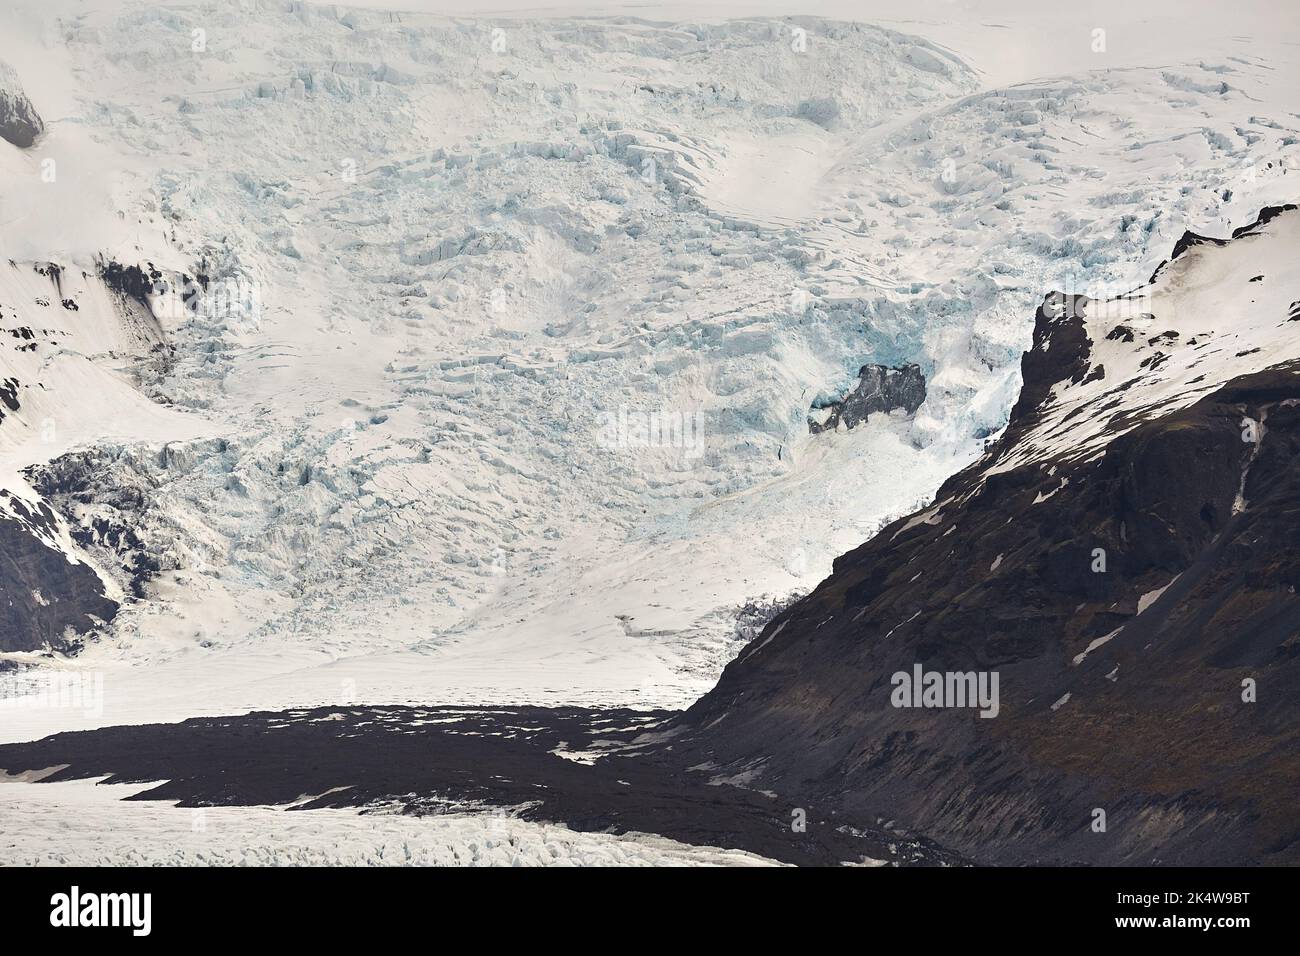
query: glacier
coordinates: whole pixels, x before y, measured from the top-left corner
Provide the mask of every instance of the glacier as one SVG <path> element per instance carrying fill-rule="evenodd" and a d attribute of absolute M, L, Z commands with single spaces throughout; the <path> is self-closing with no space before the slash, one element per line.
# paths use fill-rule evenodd
<path fill-rule="evenodd" d="M 1141 284 L 1185 229 L 1222 234 L 1294 195 L 1296 53 L 1262 30 L 1245 46 L 1208 29 L 1143 59 L 1092 53 L 1090 30 L 1072 28 L 1015 72 L 998 54 L 997 31 L 958 6 L 932 21 L 766 16 L 461 18 L 304 4 L 110 4 L 89 11 L 61 2 L 7 8 L 1 51 L 47 126 L 31 148 L 0 144 L 0 328 L 49 330 L 34 351 L 0 347 L 0 380 L 18 380 L 17 408 L 0 423 L 0 487 L 56 514 L 46 548 L 94 574 L 117 613 L 67 640 L 0 653 L 0 665 L 104 673 L 103 712 L 33 708 L 6 712 L 0 738 L 15 741 L 66 729 L 351 701 L 685 707 L 710 687 L 749 637 L 741 610 L 813 588 L 838 556 L 922 504 L 1005 427 L 1037 304 L 1048 287 L 1108 296 Z M 926 400 L 915 413 L 878 415 L 850 431 L 808 434 L 808 409 L 850 391 L 861 366 L 912 364 L 926 376 Z M 140 269 L 150 288 L 136 298 L 109 280 L 108 263 Z M 40 270 L 56 263 L 66 292 Z"/>

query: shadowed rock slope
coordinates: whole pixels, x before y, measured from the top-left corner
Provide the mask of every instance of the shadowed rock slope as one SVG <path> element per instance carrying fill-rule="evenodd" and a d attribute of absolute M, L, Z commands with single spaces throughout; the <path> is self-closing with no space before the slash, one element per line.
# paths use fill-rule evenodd
<path fill-rule="evenodd" d="M 1300 212 L 1272 208 L 1226 244 L 1188 235 L 1147 288 L 1113 301 L 1050 295 L 1037 313 L 1032 349 L 1023 356 L 1024 387 L 1006 432 L 982 460 L 947 481 L 928 510 L 896 522 L 834 564 L 833 574 L 808 597 L 776 617 L 684 718 L 673 747 L 681 760 L 707 762 L 713 773 L 746 773 L 747 786 L 779 793 L 790 801 L 860 817 L 881 814 L 983 863 L 1220 864 L 1300 862 L 1300 474 L 1300 327 L 1290 303 L 1300 298 Z M 926 672 L 998 672 L 1001 710 L 991 719 L 968 708 L 903 708 L 892 705 L 892 675 L 920 664 Z"/>
<path fill-rule="evenodd" d="M 25 651 L 51 647 L 65 650 L 75 646 L 76 636 L 114 618 L 119 606 L 105 595 L 103 582 L 87 564 L 71 562 L 66 553 L 48 544 L 57 531 L 55 516 L 46 503 L 29 504 L 0 488 L 0 652 Z"/>
<path fill-rule="evenodd" d="M 0 138 L 20 148 L 31 147 L 39 135 L 45 131 L 44 123 L 24 91 L 16 73 L 6 62 L 0 60 Z"/>

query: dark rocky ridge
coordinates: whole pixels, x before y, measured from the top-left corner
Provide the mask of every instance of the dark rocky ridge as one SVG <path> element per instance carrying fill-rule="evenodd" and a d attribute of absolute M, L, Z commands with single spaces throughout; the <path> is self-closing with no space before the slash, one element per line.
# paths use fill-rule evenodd
<path fill-rule="evenodd" d="M 810 434 L 836 430 L 841 423 L 847 428 L 852 428 L 867 420 L 870 414 L 885 413 L 900 408 L 911 414 L 924 402 L 926 394 L 926 380 L 917 364 L 908 364 L 893 368 L 876 364 L 869 364 L 861 367 L 856 385 L 844 398 L 829 405 L 830 413 L 824 420 L 819 421 L 810 415 L 808 422 Z"/>
<path fill-rule="evenodd" d="M 118 606 L 105 596 L 103 582 L 87 564 L 71 564 L 64 553 L 47 545 L 44 540 L 54 528 L 55 516 L 46 504 L 33 508 L 0 489 L 0 507 L 16 516 L 11 518 L 0 512 L 0 652 L 38 650 L 46 647 L 71 650 L 79 636 L 114 618 Z"/>
<path fill-rule="evenodd" d="M 689 730 L 675 748 L 728 769 L 766 759 L 753 785 L 847 812 L 883 812 L 980 862 L 1227 863 L 1300 861 L 1300 721 L 1296 721 L 1300 680 L 1300 477 L 1300 409 L 1282 402 L 1300 399 L 1300 369 L 1290 367 L 1241 379 L 1190 409 L 1122 437 L 1098 463 L 1048 476 L 1037 467 L 1009 472 L 942 516 L 938 526 L 900 521 L 835 563 L 833 575 L 802 603 L 778 618 L 682 721 Z M 968 710 L 902 710 L 890 705 L 890 675 L 919 663 L 938 671 L 996 670 L 1000 674 L 1001 714 L 985 721 Z M 1239 435 L 1243 405 L 1249 415 L 1270 407 L 1268 435 L 1248 475 L 1249 511 L 1231 514 L 1247 447 Z M 940 500 L 968 492 L 977 475 L 969 470 L 943 487 Z M 1100 806 L 1110 816 L 1108 834 L 1090 832 L 1091 812 Z M 1242 702 L 1242 679 L 1250 677 L 1261 687 L 1259 703 Z M 1139 599 L 1168 585 L 1168 590 L 1138 618 Z M 1107 573 L 1091 572 L 1094 547 L 1108 555 Z M 1123 630 L 1074 666 L 1075 658 L 1123 625 Z M 1065 479 L 1073 491 L 1033 503 Z"/>
<path fill-rule="evenodd" d="M 982 460 L 947 481 L 926 513 L 897 521 L 835 563 L 832 575 L 804 600 L 780 616 L 726 669 L 718 685 L 681 719 L 674 747 L 683 760 L 708 761 L 726 771 L 763 762 L 749 785 L 850 815 L 890 814 L 906 826 L 983 863 L 1223 864 L 1300 862 L 1300 535 L 1300 362 L 1288 362 L 1235 378 L 1187 408 L 1143 422 L 1112 440 L 1100 457 L 996 469 L 1036 426 L 1056 382 L 1083 380 L 1091 345 L 1075 302 L 1051 295 L 1037 313 L 1033 346 L 1022 362 L 1024 386 L 1005 433 Z M 891 705 L 891 675 L 920 663 L 929 671 L 998 671 L 1002 712 L 983 720 L 972 709 L 902 709 Z M 1268 425 L 1258 444 L 1243 441 L 1243 416 Z M 1107 832 L 1092 832 L 1095 809 L 1107 811 Z M 1258 702 L 1242 700 L 1247 677 L 1258 686 Z M 1094 571 L 1097 549 L 1105 551 L 1105 572 Z M 1234 509 L 1240 491 L 1250 506 Z"/>
<path fill-rule="evenodd" d="M 0 138 L 20 148 L 30 148 L 34 143 L 36 138 L 44 132 L 44 123 L 24 91 L 15 72 L 4 62 L 0 60 Z"/>

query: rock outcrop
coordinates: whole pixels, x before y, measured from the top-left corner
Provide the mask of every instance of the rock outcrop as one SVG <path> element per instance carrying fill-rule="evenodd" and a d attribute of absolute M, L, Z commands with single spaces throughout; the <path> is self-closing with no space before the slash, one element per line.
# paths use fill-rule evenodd
<path fill-rule="evenodd" d="M 808 418 L 809 429 L 812 434 L 835 430 L 842 426 L 848 430 L 867 420 L 870 415 L 902 409 L 911 415 L 924 402 L 926 395 L 926 380 L 919 366 L 913 363 L 893 368 L 875 363 L 861 366 L 856 386 L 842 399 L 812 410 Z"/>
<path fill-rule="evenodd" d="M 6 62 L 0 61 L 0 138 L 20 148 L 29 148 L 44 131 L 44 123 L 24 91 L 16 73 Z"/>
<path fill-rule="evenodd" d="M 674 757 L 724 775 L 746 769 L 747 785 L 849 817 L 881 815 L 981 863 L 1224 864 L 1300 862 L 1300 515 L 1300 347 L 1285 307 L 1300 291 L 1300 212 L 1271 209 L 1227 243 L 1185 242 L 1142 296 L 1106 301 L 1050 295 L 1037 313 L 1033 345 L 1023 360 L 1024 387 L 1005 433 L 982 460 L 947 481 L 929 509 L 895 522 L 835 563 L 833 573 L 811 595 L 774 619 L 677 726 Z M 966 676 L 998 677 L 999 699 L 990 714 L 952 696 L 896 693 L 921 674 Z"/>
<path fill-rule="evenodd" d="M 104 583 L 89 565 L 69 560 L 68 554 L 51 546 L 49 540 L 57 534 L 57 517 L 46 504 L 34 506 L 0 489 L 0 652 L 27 651 L 48 648 L 67 651 L 75 648 L 82 636 L 114 618 L 119 606 L 105 595 Z"/>

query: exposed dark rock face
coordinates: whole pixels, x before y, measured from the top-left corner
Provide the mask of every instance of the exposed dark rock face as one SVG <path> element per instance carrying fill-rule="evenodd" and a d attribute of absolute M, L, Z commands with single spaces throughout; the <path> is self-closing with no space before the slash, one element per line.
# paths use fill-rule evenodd
<path fill-rule="evenodd" d="M 673 750 L 685 761 L 707 761 L 725 771 L 763 761 L 750 785 L 852 815 L 884 814 L 982 863 L 1223 864 L 1300 862 L 1300 484 L 1300 362 L 1289 361 L 1231 379 L 1186 407 L 1158 415 L 1139 400 L 1109 422 L 1113 435 L 1097 455 L 1023 456 L 1064 386 L 1094 377 L 1082 303 L 1053 295 L 1037 314 L 1033 348 L 1023 359 L 1024 387 L 1005 433 L 984 459 L 944 483 L 931 509 L 894 523 L 834 564 L 833 574 L 802 602 L 777 617 L 682 720 Z M 994 720 L 971 709 L 895 707 L 893 674 L 924 671 L 998 673 L 1001 709 Z M 1112 409 L 1138 381 L 1119 383 L 1099 409 Z M 1246 420 L 1261 424 L 1258 436 L 1247 437 Z M 1147 358 L 1142 375 L 1159 367 Z"/>
<path fill-rule="evenodd" d="M 6 408 L 9 412 L 16 412 L 22 407 L 18 397 L 21 384 L 17 378 L 11 377 L 0 379 L 0 407 L 0 421 L 4 420 Z"/>
<path fill-rule="evenodd" d="M 33 499 L 0 487 L 0 651 L 56 650 L 71 653 L 116 616 L 118 585 L 132 596 L 143 596 L 145 584 L 162 566 L 141 537 L 138 523 L 147 510 L 145 479 L 124 486 L 115 483 L 109 471 L 116 453 L 93 450 L 74 453 L 27 470 L 25 474 L 38 496 Z M 120 310 L 123 330 L 138 341 L 141 351 L 159 352 L 164 336 L 147 306 L 151 275 L 142 270 L 109 262 L 100 271 L 108 288 L 142 305 Z M 0 424 L 17 436 L 45 426 L 29 406 L 31 397 L 46 392 L 39 365 L 19 365 L 20 374 L 0 374 Z M 16 323 L 22 312 L 10 312 L 14 305 L 0 302 L 0 333 L 4 333 L 5 352 L 32 352 L 55 345 L 69 333 Z M 69 287 L 69 272 L 55 262 L 35 262 L 32 270 L 49 281 L 51 295 L 36 300 L 39 305 L 57 301 L 70 312 L 80 311 Z M 101 570 L 112 579 L 108 583 L 100 577 Z"/>
<path fill-rule="evenodd" d="M 35 508 L 0 489 L 0 651 L 35 650 L 50 647 L 66 651 L 75 647 L 80 637 L 115 617 L 117 605 L 105 596 L 103 581 L 86 563 L 71 564 L 65 554 L 47 543 L 55 528 L 57 518 L 45 503 Z"/>
<path fill-rule="evenodd" d="M 106 286 L 119 294 L 136 302 L 152 315 L 149 304 L 149 296 L 163 279 L 162 273 L 150 264 L 148 272 L 136 265 L 124 265 L 112 260 L 100 263 L 99 274 Z"/>
<path fill-rule="evenodd" d="M 20 148 L 30 148 L 39 135 L 45 131 L 44 123 L 24 91 L 15 72 L 4 62 L 0 60 L 0 138 Z"/>
<path fill-rule="evenodd" d="M 809 416 L 809 429 L 812 434 L 836 430 L 842 422 L 845 428 L 852 428 L 865 421 L 872 414 L 885 413 L 900 408 L 911 414 L 924 402 L 926 394 L 925 378 L 917 364 L 909 364 L 894 368 L 870 363 L 861 367 L 857 384 L 843 399 L 829 404 L 830 413 L 822 420 Z"/>
<path fill-rule="evenodd" d="M 1012 470 L 976 489 L 979 472 L 971 469 L 944 485 L 930 523 L 901 520 L 834 564 L 834 573 L 808 599 L 777 619 L 685 719 L 693 734 L 675 748 L 728 768 L 767 758 L 755 786 L 847 812 L 882 812 L 982 862 L 1227 863 L 1300 861 L 1300 722 L 1296 721 L 1300 680 L 1300 407 L 1300 378 L 1295 367 L 1241 379 L 1185 412 L 1139 428 L 1117 440 L 1098 463 L 1049 475 L 1036 466 Z M 998 671 L 1001 714 L 987 721 L 968 709 L 905 710 L 892 707 L 890 675 L 920 663 L 932 671 Z M 1248 414 L 1268 408 L 1269 433 L 1248 472 L 1246 513 L 1232 512 L 1250 446 L 1241 441 L 1242 407 Z M 1242 702 L 1245 677 L 1261 687 L 1259 703 Z M 1107 810 L 1108 833 L 1090 830 L 1095 808 Z M 1096 548 L 1105 549 L 1106 571 L 1093 572 Z M 1072 492 L 1052 494 L 1067 478 Z"/>
<path fill-rule="evenodd" d="M 28 469 L 28 475 L 33 487 L 66 518 L 72 540 L 107 567 L 116 567 L 125 590 L 134 598 L 144 598 L 146 584 L 164 568 L 164 556 L 148 546 L 142 535 L 148 512 L 151 485 L 135 468 L 115 468 L 119 455 L 109 451 L 94 449 L 65 455 L 47 464 Z"/>

